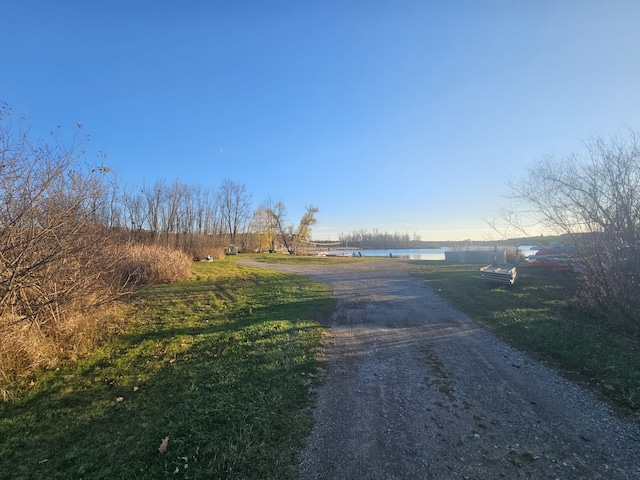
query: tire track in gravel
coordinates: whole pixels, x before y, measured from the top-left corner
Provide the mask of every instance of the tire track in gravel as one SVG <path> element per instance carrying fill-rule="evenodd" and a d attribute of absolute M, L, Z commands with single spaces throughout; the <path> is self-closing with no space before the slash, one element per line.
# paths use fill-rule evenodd
<path fill-rule="evenodd" d="M 300 458 L 299 479 L 640 479 L 640 428 L 616 417 L 605 404 L 548 368 L 509 347 L 442 300 L 419 279 L 410 275 L 405 261 L 390 260 L 315 266 L 273 265 L 242 261 L 246 264 L 304 275 L 331 285 L 338 302 L 334 313 L 325 323 L 329 340 L 325 348 L 327 376 L 317 391 L 315 425 Z"/>

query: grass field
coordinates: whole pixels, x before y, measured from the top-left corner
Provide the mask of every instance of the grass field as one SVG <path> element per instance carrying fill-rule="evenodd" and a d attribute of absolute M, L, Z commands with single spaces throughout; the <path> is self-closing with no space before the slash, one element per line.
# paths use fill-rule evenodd
<path fill-rule="evenodd" d="M 195 263 L 192 281 L 143 289 L 133 306 L 125 332 L 112 343 L 73 364 L 25 379 L 23 390 L 8 402 L 0 403 L 0 479 L 110 479 L 293 478 L 297 462 L 296 453 L 312 425 L 309 390 L 317 381 L 318 351 L 322 337 L 317 315 L 335 305 L 327 288 L 302 278 L 237 265 L 233 258 L 209 263 Z M 478 266 L 412 261 L 411 271 L 460 309 L 516 347 L 548 363 L 570 377 L 585 384 L 637 419 L 640 408 L 640 351 L 638 340 L 617 334 L 599 322 L 572 309 L 568 301 L 575 286 L 570 272 L 553 272 L 521 266 L 519 280 L 514 286 L 500 286 L 482 281 Z M 342 263 L 362 260 L 279 256 L 253 256 L 264 261 Z"/>
<path fill-rule="evenodd" d="M 126 330 L 115 342 L 71 365 L 26 379 L 25 390 L 12 400 L 0 404 L 0 479 L 41 479 L 291 478 L 295 472 L 297 450 L 312 426 L 308 390 L 315 381 L 318 362 L 316 355 L 323 334 L 313 315 L 334 305 L 327 289 L 310 281 L 269 271 L 243 268 L 228 260 L 194 264 L 194 280 L 142 290 Z M 160 452 L 162 440 L 168 437 L 166 451 Z"/>
<path fill-rule="evenodd" d="M 553 271 L 543 268 L 524 265 L 519 267 L 519 277 L 514 285 L 505 286 L 482 281 L 478 265 L 454 265 L 437 262 L 414 262 L 413 272 L 423 278 L 426 284 L 443 296 L 452 304 L 514 346 L 549 364 L 570 378 L 585 385 L 609 401 L 624 413 L 640 421 L 640 343 L 638 339 L 622 335 L 596 318 L 590 317 L 572 307 L 570 299 L 576 288 L 574 274 L 569 271 Z"/>

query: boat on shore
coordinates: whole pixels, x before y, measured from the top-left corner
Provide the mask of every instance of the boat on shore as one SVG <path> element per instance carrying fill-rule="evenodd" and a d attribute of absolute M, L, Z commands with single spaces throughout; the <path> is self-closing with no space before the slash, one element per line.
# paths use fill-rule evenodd
<path fill-rule="evenodd" d="M 517 278 L 517 267 L 513 265 L 503 264 L 496 265 L 489 265 L 481 268 L 481 276 L 483 280 L 496 283 L 507 284 L 514 284 Z"/>

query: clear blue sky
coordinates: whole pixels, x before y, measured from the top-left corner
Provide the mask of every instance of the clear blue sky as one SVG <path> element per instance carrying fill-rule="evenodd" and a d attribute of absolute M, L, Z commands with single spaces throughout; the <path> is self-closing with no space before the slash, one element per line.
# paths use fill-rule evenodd
<path fill-rule="evenodd" d="M 640 2 L 634 0 L 384 1 L 115 1 L 4 1 L 1 10 L 3 46 L 0 55 L 0 100 L 12 106 L 15 118 L 27 111 L 33 134 L 43 138 L 59 124 L 70 139 L 78 121 L 91 136 L 90 150 L 108 152 L 107 163 L 128 186 L 174 179 L 216 190 L 226 177 L 247 187 L 256 205 L 269 197 L 286 203 L 289 221 L 296 224 L 308 203 L 320 208 L 314 238 L 337 239 L 339 233 L 362 229 L 419 233 L 424 240 L 490 239 L 485 218 L 496 217 L 508 203 L 506 183 L 547 153 L 564 154 L 581 150 L 583 140 L 590 134 L 612 135 L 626 127 L 640 129 Z"/>

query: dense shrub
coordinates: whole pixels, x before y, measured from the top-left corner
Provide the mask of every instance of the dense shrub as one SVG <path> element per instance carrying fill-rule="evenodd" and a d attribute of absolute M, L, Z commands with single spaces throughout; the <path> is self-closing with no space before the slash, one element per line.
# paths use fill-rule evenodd
<path fill-rule="evenodd" d="M 226 257 L 225 249 L 221 247 L 213 247 L 203 248 L 196 251 L 191 250 L 191 256 L 194 261 L 204 261 L 208 259 L 213 260 L 218 260 Z"/>
<path fill-rule="evenodd" d="M 30 276 L 31 285 L 22 288 L 17 298 L 24 297 L 25 302 L 15 301 L 15 312 L 6 312 L 0 319 L 0 395 L 7 397 L 12 382 L 36 369 L 53 367 L 61 361 L 84 355 L 119 331 L 124 324 L 124 312 L 128 306 L 119 300 L 134 291 L 135 287 L 144 284 L 167 283 L 187 278 L 191 275 L 191 259 L 183 252 L 155 245 L 125 244 L 117 243 L 113 239 L 99 242 L 102 248 L 54 262 L 40 273 Z M 40 306 L 32 309 L 32 316 L 16 313 L 29 311 L 31 305 Z M 44 308 L 45 301 L 36 299 L 40 295 L 50 303 Z"/>
<path fill-rule="evenodd" d="M 82 149 L 29 141 L 25 132 L 13 138 L 10 127 L 0 121 L 0 391 L 7 392 L 6 385 L 18 376 L 37 368 L 54 365 L 61 359 L 85 353 L 104 339 L 120 325 L 117 314 L 119 301 L 132 292 L 135 286 L 146 283 L 166 283 L 189 277 L 191 260 L 185 253 L 157 246 L 146 246 L 123 242 L 120 235 L 103 220 L 109 201 L 107 182 L 108 168 L 102 166 L 90 167 L 82 160 Z M 0 108 L 0 120 L 6 111 Z"/>
<path fill-rule="evenodd" d="M 550 156 L 538 161 L 522 180 L 512 184 L 513 199 L 520 204 L 520 212 L 508 212 L 508 218 L 532 220 L 562 235 L 563 242 L 569 249 L 568 257 L 578 272 L 579 288 L 577 303 L 621 329 L 637 335 L 640 331 L 640 296 L 637 291 L 640 280 L 640 133 L 628 129 L 625 135 L 618 135 L 611 138 L 592 137 L 585 143 L 586 151 L 558 158 Z"/>
<path fill-rule="evenodd" d="M 188 278 L 191 273 L 191 258 L 184 252 L 157 245 L 148 245 L 130 243 L 121 248 L 121 255 L 118 260 L 117 269 L 118 277 L 122 284 L 130 285 L 170 283 Z"/>

